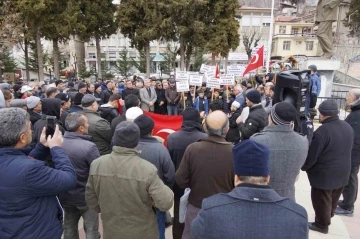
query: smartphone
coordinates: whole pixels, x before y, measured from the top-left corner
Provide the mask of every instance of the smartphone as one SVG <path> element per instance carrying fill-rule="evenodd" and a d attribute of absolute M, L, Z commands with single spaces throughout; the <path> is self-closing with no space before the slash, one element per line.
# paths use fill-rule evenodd
<path fill-rule="evenodd" d="M 56 126 L 56 117 L 54 116 L 46 116 L 46 137 L 47 139 L 49 135 L 52 136 L 54 135 Z"/>

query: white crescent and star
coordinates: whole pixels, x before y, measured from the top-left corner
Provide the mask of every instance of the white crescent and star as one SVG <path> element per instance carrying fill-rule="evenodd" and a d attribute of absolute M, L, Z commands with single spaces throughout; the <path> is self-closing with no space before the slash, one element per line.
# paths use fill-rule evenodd
<path fill-rule="evenodd" d="M 256 57 L 256 60 L 250 64 L 256 64 L 258 62 L 259 58 L 259 54 L 255 54 L 254 56 Z"/>

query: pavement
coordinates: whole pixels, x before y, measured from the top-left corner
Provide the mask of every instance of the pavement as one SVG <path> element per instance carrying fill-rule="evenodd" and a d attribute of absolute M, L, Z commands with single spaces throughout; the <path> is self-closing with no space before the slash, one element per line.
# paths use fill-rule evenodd
<path fill-rule="evenodd" d="M 329 228 L 329 234 L 326 235 L 316 232 L 310 230 L 309 238 L 312 239 L 360 239 L 360 200 L 358 200 L 355 205 L 354 217 L 338 216 L 334 216 L 332 219 L 332 223 Z M 313 222 L 315 219 L 315 214 L 312 206 L 310 193 L 311 189 L 307 176 L 305 172 L 300 172 L 299 179 L 296 183 L 296 199 L 297 203 L 303 206 L 307 210 L 309 222 Z M 85 235 L 82 224 L 84 223 L 80 219 L 79 226 L 79 233 L 81 239 L 85 239 Z M 166 229 L 166 239 L 172 239 L 172 228 L 170 227 Z M 102 235 L 102 226 L 100 221 L 100 232 Z"/>

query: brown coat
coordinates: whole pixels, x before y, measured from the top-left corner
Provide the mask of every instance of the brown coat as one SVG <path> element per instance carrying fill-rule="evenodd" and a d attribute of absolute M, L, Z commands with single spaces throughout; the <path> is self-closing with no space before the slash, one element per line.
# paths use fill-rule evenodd
<path fill-rule="evenodd" d="M 234 182 L 233 159 L 232 152 L 233 144 L 226 141 L 223 137 L 213 136 L 208 136 L 207 138 L 199 140 L 199 141 L 188 146 L 186 150 L 180 165 L 176 173 L 176 182 L 180 188 L 185 188 L 189 187 L 191 191 L 189 198 L 189 203 L 198 208 L 201 208 L 202 200 L 218 193 L 230 193 L 234 187 Z"/>
<path fill-rule="evenodd" d="M 169 105 L 173 100 L 175 106 L 178 103 L 180 99 L 180 94 L 177 92 L 176 87 L 170 87 L 165 90 L 165 96 L 168 103 Z"/>
<path fill-rule="evenodd" d="M 157 173 L 156 167 L 147 161 L 139 157 L 137 151 L 130 149 L 115 146 L 112 153 L 101 157 L 92 162 L 88 182 L 86 186 L 86 201 L 88 206 L 101 214 L 104 231 L 103 238 L 132 239 L 159 239 L 156 215 L 152 209 L 152 203 L 161 211 L 167 211 L 172 207 L 173 201 L 173 194 L 170 188 L 164 185 Z"/>

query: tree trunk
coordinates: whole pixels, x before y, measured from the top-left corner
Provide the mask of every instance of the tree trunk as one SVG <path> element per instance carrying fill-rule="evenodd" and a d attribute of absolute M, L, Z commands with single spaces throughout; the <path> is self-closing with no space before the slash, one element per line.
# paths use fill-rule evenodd
<path fill-rule="evenodd" d="M 54 39 L 53 42 L 53 52 L 54 66 L 53 70 L 54 74 L 54 76 L 57 80 L 60 79 L 60 72 L 59 57 L 59 50 L 58 39 Z"/>
<path fill-rule="evenodd" d="M 145 46 L 146 60 L 146 76 L 149 80 L 150 76 L 150 63 L 151 65 L 150 58 L 150 42 L 147 42 Z"/>
<path fill-rule="evenodd" d="M 212 53 L 212 65 L 215 66 L 216 64 L 215 59 L 215 55 L 216 54 Z"/>
<path fill-rule="evenodd" d="M 36 26 L 36 40 L 38 63 L 38 75 L 39 81 L 44 81 L 44 65 L 43 54 L 41 42 L 41 38 L 39 26 Z"/>
<path fill-rule="evenodd" d="M 180 70 L 183 71 L 184 71 L 185 65 L 185 48 L 184 43 L 181 39 L 180 41 Z"/>
<path fill-rule="evenodd" d="M 96 52 L 97 62 L 97 66 L 98 78 L 102 79 L 102 74 L 101 57 L 101 49 L 100 42 L 100 38 L 96 33 L 95 37 L 96 45 Z"/>
<path fill-rule="evenodd" d="M 30 76 L 29 63 L 29 43 L 27 38 L 25 38 L 24 41 L 24 50 L 25 60 L 25 64 L 26 80 L 28 81 L 30 80 Z"/>

